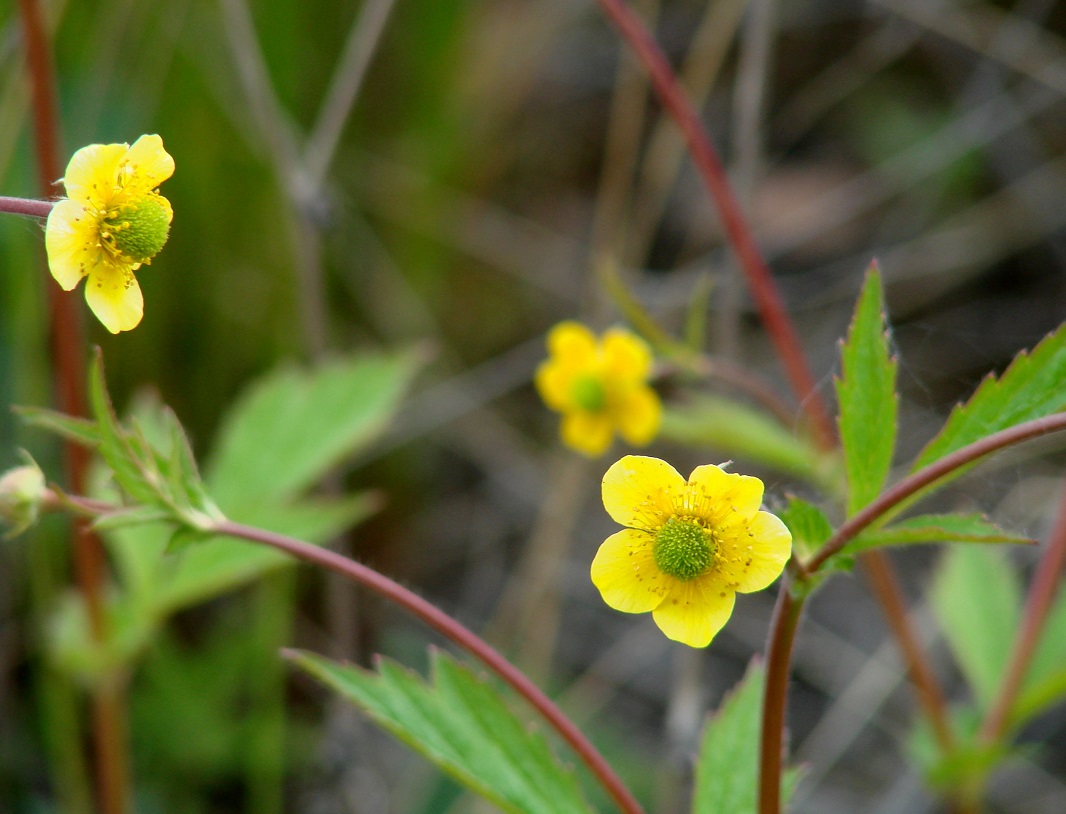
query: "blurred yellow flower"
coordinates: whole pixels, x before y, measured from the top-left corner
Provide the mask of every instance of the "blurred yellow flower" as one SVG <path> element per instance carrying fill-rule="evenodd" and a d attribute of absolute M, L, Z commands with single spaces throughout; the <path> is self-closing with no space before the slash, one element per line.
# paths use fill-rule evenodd
<path fill-rule="evenodd" d="M 693 647 L 706 647 L 730 617 L 737 592 L 748 593 L 766 588 L 780 575 L 791 554 L 791 534 L 779 517 L 760 509 L 764 485 L 758 478 L 729 473 L 714 465 L 697 466 L 687 481 L 671 466 L 660 459 L 627 455 L 610 467 L 602 481 L 602 499 L 609 515 L 627 528 L 610 536 L 600 547 L 591 566 L 591 578 L 609 607 L 628 613 L 652 612 L 655 622 L 667 637 Z"/>
<path fill-rule="evenodd" d="M 646 343 L 632 333 L 619 328 L 608 329 L 599 340 L 585 325 L 570 320 L 554 326 L 547 338 L 549 357 L 536 370 L 535 384 L 546 406 L 562 414 L 561 435 L 564 444 L 590 457 L 600 456 L 610 447 L 616 430 L 630 444 L 640 447 L 651 442 L 658 431 L 661 419 L 661 404 L 657 395 L 647 384 L 652 364 L 652 354 Z"/>
<path fill-rule="evenodd" d="M 116 333 L 137 327 L 143 315 L 143 296 L 133 272 L 160 252 L 167 239 L 173 214 L 169 201 L 158 193 L 157 186 L 172 175 L 175 165 L 158 135 L 143 135 L 133 144 L 94 144 L 79 149 L 69 161 L 63 181 L 68 197 L 57 202 L 47 220 L 45 241 L 51 273 L 64 290 L 72 290 L 86 276 L 86 299 L 93 312 L 110 332 Z"/>

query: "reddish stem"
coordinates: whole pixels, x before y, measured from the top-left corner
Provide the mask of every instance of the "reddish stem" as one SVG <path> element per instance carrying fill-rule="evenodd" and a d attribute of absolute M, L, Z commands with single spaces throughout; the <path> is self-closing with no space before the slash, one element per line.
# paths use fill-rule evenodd
<path fill-rule="evenodd" d="M 761 318 L 781 360 L 791 384 L 810 420 L 820 446 L 826 450 L 834 448 L 836 433 L 802 350 L 798 336 L 729 182 L 715 148 L 664 55 L 641 20 L 620 0 L 598 0 L 606 14 L 643 64 L 663 105 L 673 117 L 683 134 L 693 161 L 714 201 Z"/>
<path fill-rule="evenodd" d="M 19 0 L 26 57 L 31 84 L 37 170 L 41 194 L 47 198 L 58 193 L 56 183 L 60 177 L 56 92 L 49 42 L 35 0 Z M 55 378 L 56 398 L 60 410 L 69 415 L 85 416 L 84 335 L 80 311 L 72 297 L 64 293 L 58 285 L 48 284 L 48 296 L 51 339 L 56 372 Z M 127 767 L 125 756 L 121 699 L 113 688 L 100 688 L 95 692 L 93 708 L 93 737 L 97 791 L 102 811 L 106 814 L 122 814 L 126 811 Z M 73 532 L 73 554 L 75 577 L 87 608 L 91 633 L 97 642 L 104 643 L 108 634 L 103 602 L 106 562 L 102 544 L 83 521 L 75 520 Z M 89 460 L 88 450 L 68 440 L 64 445 L 68 485 L 76 493 L 84 493 Z M 48 215 L 39 208 L 24 214 Z"/>
<path fill-rule="evenodd" d="M 53 202 L 40 200 L 5 196 L 0 196 L 0 212 L 4 212 L 42 218 L 46 218 L 53 207 Z"/>
<path fill-rule="evenodd" d="M 300 559 L 326 568 L 368 588 L 406 609 L 429 626 L 474 655 L 527 700 L 580 756 L 621 810 L 627 814 L 643 814 L 642 807 L 603 757 L 564 713 L 527 677 L 493 648 L 471 631 L 421 597 L 381 574 L 366 566 L 332 551 L 286 536 L 224 520 L 214 526 L 214 532 L 270 546 Z"/>
<path fill-rule="evenodd" d="M 979 737 L 987 743 L 994 743 L 1002 738 L 1010 723 L 1011 708 L 1016 698 L 1043 630 L 1047 615 L 1058 591 L 1060 578 L 1066 563 L 1066 487 L 1060 499 L 1058 515 L 1047 546 L 1042 555 L 1028 593 L 1022 624 L 997 698 L 982 726 Z"/>
<path fill-rule="evenodd" d="M 923 489 L 958 469 L 996 451 L 1037 437 L 1066 429 L 1066 411 L 1019 424 L 988 436 L 955 451 L 901 480 L 845 522 L 801 571 L 806 575 L 814 574 L 832 556 L 880 517 Z"/>
<path fill-rule="evenodd" d="M 761 728 L 759 785 L 758 790 L 758 810 L 760 814 L 780 814 L 780 781 L 784 756 L 784 742 L 785 720 L 792 651 L 802 608 L 806 599 L 793 596 L 790 591 L 790 576 L 782 579 L 771 623 L 766 653 L 766 671 Z"/>

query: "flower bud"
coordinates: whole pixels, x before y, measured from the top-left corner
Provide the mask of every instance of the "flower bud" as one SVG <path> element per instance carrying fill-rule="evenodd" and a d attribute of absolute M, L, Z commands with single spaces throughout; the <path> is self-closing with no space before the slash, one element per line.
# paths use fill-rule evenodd
<path fill-rule="evenodd" d="M 46 491 L 45 476 L 33 461 L 29 464 L 12 469 L 0 476 L 0 522 L 10 527 L 5 537 L 14 537 L 26 530 L 36 522 L 42 500 Z"/>

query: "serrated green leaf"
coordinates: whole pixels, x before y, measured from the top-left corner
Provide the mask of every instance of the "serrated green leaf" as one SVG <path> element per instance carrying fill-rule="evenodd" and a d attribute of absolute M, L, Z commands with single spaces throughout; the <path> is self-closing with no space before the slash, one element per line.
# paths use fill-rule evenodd
<path fill-rule="evenodd" d="M 932 605 L 941 623 L 944 634 L 958 664 L 971 686 L 978 706 L 987 711 L 995 696 L 1008 658 L 1020 618 L 1021 589 L 1018 577 L 1002 549 L 976 546 L 957 546 L 945 550 L 932 590 Z"/>
<path fill-rule="evenodd" d="M 268 502 L 294 496 L 322 477 L 334 464 L 374 438 L 386 425 L 417 367 L 417 357 L 411 353 L 337 359 L 308 372 L 291 367 L 281 369 L 256 382 L 237 401 L 223 421 L 211 460 L 205 468 L 209 491 L 223 508 L 252 501 Z"/>
<path fill-rule="evenodd" d="M 824 457 L 812 446 L 799 439 L 761 411 L 747 404 L 718 397 L 700 396 L 684 404 L 671 406 L 664 411 L 660 436 L 687 445 L 711 448 L 725 458 L 756 462 L 820 485 L 827 482 Z"/>
<path fill-rule="evenodd" d="M 99 442 L 99 434 L 95 422 L 88 419 L 72 417 L 50 409 L 34 407 L 18 406 L 13 408 L 14 412 L 19 415 L 29 424 L 54 433 L 66 439 L 87 447 L 95 447 Z"/>
<path fill-rule="evenodd" d="M 716 714 L 709 719 L 705 728 L 697 764 L 692 813 L 697 814 L 755 814 L 757 807 L 757 792 L 762 704 L 765 671 L 760 662 L 753 661 L 743 679 L 724 701 Z M 787 802 L 799 778 L 797 770 L 786 770 L 782 782 L 782 802 Z"/>
<path fill-rule="evenodd" d="M 399 737 L 460 782 L 508 812 L 532 814 L 588 814 L 592 810 L 582 798 L 575 775 L 560 765 L 541 735 L 516 718 L 497 691 L 439 651 L 433 657 L 433 677 L 429 683 L 387 660 L 380 660 L 377 673 L 339 664 L 310 653 L 290 653 L 289 658 L 298 666 L 363 709 L 373 720 Z"/>
<path fill-rule="evenodd" d="M 911 469 L 918 470 L 963 447 L 995 432 L 1032 420 L 1066 410 L 1066 334 L 1066 322 L 1029 352 L 1023 351 L 1016 356 L 1006 371 L 998 379 L 989 373 L 967 403 L 955 407 L 941 431 L 922 451 Z"/>
<path fill-rule="evenodd" d="M 842 347 L 842 376 L 836 383 L 840 414 L 839 425 L 848 488 L 847 497 L 847 515 L 852 516 L 878 495 L 889 472 L 895 447 L 898 401 L 895 386 L 898 363 L 889 353 L 880 276 L 875 263 L 870 265 L 846 341 Z"/>
<path fill-rule="evenodd" d="M 879 547 L 947 542 L 956 542 L 986 544 L 1034 544 L 1034 540 L 1007 532 L 979 514 L 934 514 L 911 517 L 884 528 L 868 530 L 853 540 L 843 549 L 846 553 L 853 554 Z"/>
<path fill-rule="evenodd" d="M 833 533 L 833 526 L 823 512 L 815 505 L 796 497 L 790 497 L 789 502 L 785 509 L 777 514 L 789 529 L 792 535 L 794 548 L 801 558 L 808 557 L 819 549 Z"/>

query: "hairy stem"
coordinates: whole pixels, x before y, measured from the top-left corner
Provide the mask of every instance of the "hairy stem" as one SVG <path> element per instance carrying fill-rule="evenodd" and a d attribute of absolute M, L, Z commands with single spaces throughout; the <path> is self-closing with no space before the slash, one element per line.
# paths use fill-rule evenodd
<path fill-rule="evenodd" d="M 987 743 L 994 743 L 1003 737 L 1010 724 L 1011 708 L 1017 696 L 1043 630 L 1047 615 L 1055 598 L 1066 562 L 1066 487 L 1060 498 L 1057 518 L 1048 543 L 1037 566 L 1027 597 L 1022 624 L 1011 655 L 999 693 L 980 730 L 980 738 Z"/>
<path fill-rule="evenodd" d="M 0 196 L 0 212 L 10 213 L 42 218 L 46 218 L 53 207 L 53 202 L 49 201 L 5 196 Z"/>
<path fill-rule="evenodd" d="M 57 193 L 56 184 L 61 175 L 55 85 L 50 46 L 36 0 L 18 0 L 30 80 L 38 177 L 42 196 L 49 197 Z M 94 691 L 92 711 L 96 785 L 101 811 L 105 814 L 123 814 L 127 809 L 128 767 L 126 761 L 124 707 L 121 689 L 101 686 Z M 51 341 L 56 368 L 55 382 L 58 406 L 66 414 L 80 417 L 86 414 L 84 398 L 84 333 L 77 301 L 55 285 L 48 284 Z M 75 578 L 86 603 L 92 635 L 97 642 L 105 642 L 108 635 L 103 596 L 107 563 L 102 544 L 83 522 L 76 520 L 73 531 L 73 545 Z M 69 488 L 78 494 L 84 492 L 89 456 L 87 450 L 71 442 L 64 445 Z M 41 210 L 22 214 L 42 215 Z"/>
<path fill-rule="evenodd" d="M 598 0 L 606 14 L 643 64 L 663 105 L 673 117 L 684 135 L 691 157 L 715 204 L 761 317 L 793 388 L 803 405 L 821 447 L 828 450 L 834 446 L 835 431 L 808 364 L 802 352 L 798 336 L 729 182 L 716 150 L 663 53 L 641 21 L 622 0 Z"/>

